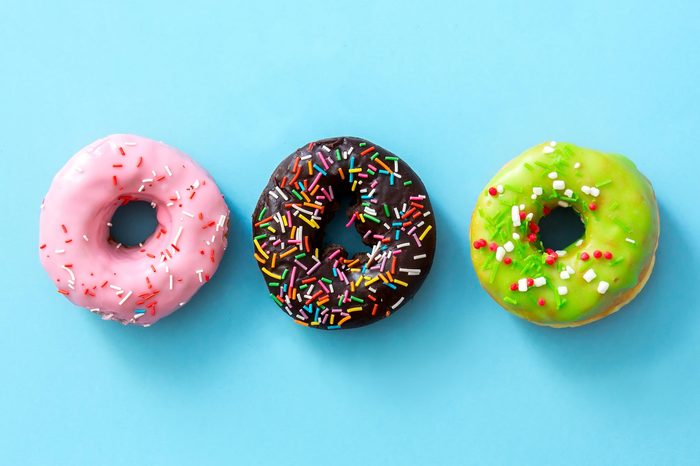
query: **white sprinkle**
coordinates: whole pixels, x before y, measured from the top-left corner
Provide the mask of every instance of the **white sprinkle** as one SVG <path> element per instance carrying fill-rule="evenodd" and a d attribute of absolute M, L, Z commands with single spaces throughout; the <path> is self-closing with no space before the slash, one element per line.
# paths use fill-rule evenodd
<path fill-rule="evenodd" d="M 605 294 L 607 291 L 609 287 L 609 283 L 605 281 L 600 281 L 598 285 L 597 290 L 600 294 Z"/>
<path fill-rule="evenodd" d="M 543 152 L 547 154 L 550 153 L 554 152 L 554 148 L 550 146 L 546 146 L 543 148 Z"/>
<path fill-rule="evenodd" d="M 545 285 L 547 282 L 545 277 L 538 277 L 534 279 L 534 284 L 536 287 L 540 287 Z"/>
<path fill-rule="evenodd" d="M 519 206 L 519 210 L 523 211 L 524 209 L 525 211 L 525 204 L 520 204 Z"/>
<path fill-rule="evenodd" d="M 122 291 L 122 288 L 118 286 L 114 285 L 109 285 L 109 287 L 117 291 Z"/>
<path fill-rule="evenodd" d="M 585 281 L 590 283 L 593 279 L 595 279 L 597 275 L 593 269 L 589 269 L 584 273 L 583 277 Z"/>
<path fill-rule="evenodd" d="M 563 296 L 568 294 L 568 288 L 565 286 L 558 286 L 557 288 L 558 294 Z"/>
<path fill-rule="evenodd" d="M 564 195 L 567 197 L 571 198 L 573 195 L 573 190 L 569 189 L 567 189 L 564 191 Z"/>
<path fill-rule="evenodd" d="M 57 254 L 64 254 L 65 252 L 65 250 L 63 249 L 56 249 L 55 252 Z"/>
<path fill-rule="evenodd" d="M 516 232 L 515 231 L 512 235 L 512 237 L 514 240 L 518 240 L 520 239 L 520 235 Z"/>
<path fill-rule="evenodd" d="M 121 306 L 121 305 L 128 300 L 131 295 L 132 295 L 133 291 L 130 290 L 121 300 L 118 304 Z"/>
<path fill-rule="evenodd" d="M 548 144 L 552 147 L 556 147 L 557 143 L 556 141 L 552 141 Z"/>
<path fill-rule="evenodd" d="M 499 246 L 496 251 L 496 259 L 499 263 L 500 262 L 502 261 L 504 257 L 506 252 L 504 248 L 500 246 Z"/>
<path fill-rule="evenodd" d="M 536 186 L 532 188 L 533 193 L 538 196 L 543 194 L 543 188 L 539 186 Z"/>
<path fill-rule="evenodd" d="M 183 229 L 182 225 L 180 225 L 177 233 L 173 242 L 173 245 L 177 246 L 177 242 L 178 242 L 180 237 L 183 230 Z"/>
<path fill-rule="evenodd" d="M 570 274 L 566 271 L 564 270 L 560 272 L 560 278 L 566 280 L 568 280 L 570 278 Z"/>
<path fill-rule="evenodd" d="M 122 247 L 122 243 L 118 243 L 116 246 L 116 249 L 120 249 Z"/>
<path fill-rule="evenodd" d="M 165 165 L 164 167 L 166 172 L 169 176 L 172 176 L 172 173 L 169 167 L 167 166 L 169 165 Z"/>
<path fill-rule="evenodd" d="M 60 267 L 67 272 L 68 272 L 71 278 L 71 281 L 75 282 L 75 276 L 71 269 L 67 267 L 63 266 Z"/>
<path fill-rule="evenodd" d="M 530 196 L 532 200 L 536 200 L 538 196 L 535 194 L 533 194 Z"/>
<path fill-rule="evenodd" d="M 203 270 L 201 269 L 194 272 L 198 275 L 198 276 L 200 283 L 204 281 L 203 280 L 202 276 Z"/>
<path fill-rule="evenodd" d="M 173 276 L 171 273 L 169 276 L 169 289 L 172 290 L 173 288 Z"/>
<path fill-rule="evenodd" d="M 107 222 L 106 225 L 111 228 L 113 226 L 111 222 Z"/>
<path fill-rule="evenodd" d="M 626 241 L 632 244 L 636 244 L 636 241 L 632 239 L 627 237 L 626 239 L 625 237 L 625 241 Z"/>
<path fill-rule="evenodd" d="M 414 260 L 423 259 L 427 257 L 427 255 L 425 254 L 418 254 L 420 255 L 415 255 L 413 258 Z"/>
<path fill-rule="evenodd" d="M 564 208 L 569 207 L 569 203 L 565 201 L 559 200 L 558 203 L 559 206 Z"/>
<path fill-rule="evenodd" d="M 566 271 L 571 275 L 575 274 L 575 271 L 571 266 L 567 265 L 566 267 Z"/>
<path fill-rule="evenodd" d="M 179 201 L 181 199 L 180 192 L 179 194 L 179 190 L 175 190 L 176 197 Z"/>
<path fill-rule="evenodd" d="M 558 177 L 558 173 L 556 172 L 550 172 L 548 175 L 549 178 L 553 180 L 557 179 Z"/>
<path fill-rule="evenodd" d="M 152 178 L 144 178 L 146 179 L 142 179 L 142 183 L 150 183 L 154 181 Z"/>
<path fill-rule="evenodd" d="M 144 186 L 143 184 L 139 187 L 138 192 L 143 192 L 145 189 L 145 185 Z"/>
<path fill-rule="evenodd" d="M 499 194 L 502 194 L 504 191 L 503 185 L 500 184 L 496 186 L 496 189 Z"/>
<path fill-rule="evenodd" d="M 521 225 L 518 206 L 514 205 L 512 208 L 511 212 L 512 220 L 513 225 L 517 227 Z"/>
<path fill-rule="evenodd" d="M 187 211 L 183 210 L 182 213 L 187 216 L 191 218 L 194 218 L 194 215 L 191 213 Z"/>
<path fill-rule="evenodd" d="M 289 199 L 288 197 L 284 192 L 279 186 L 276 186 L 276 189 L 285 201 Z"/>
<path fill-rule="evenodd" d="M 594 197 L 598 197 L 600 193 L 600 190 L 596 187 L 591 187 L 590 190 L 590 194 Z"/>
<path fill-rule="evenodd" d="M 503 246 L 506 252 L 511 252 L 514 250 L 514 246 L 512 242 L 511 241 L 507 241 Z"/>
<path fill-rule="evenodd" d="M 567 253 L 567 251 L 563 250 L 558 250 L 554 252 L 556 252 L 557 256 L 562 257 L 566 255 Z"/>
<path fill-rule="evenodd" d="M 580 162 L 576 162 L 574 165 L 574 168 L 577 169 L 581 167 L 581 166 Z"/>
<path fill-rule="evenodd" d="M 580 246 L 583 242 L 583 239 L 579 239 L 575 244 L 576 246 Z"/>
<path fill-rule="evenodd" d="M 89 241 L 87 235 L 83 234 L 85 235 L 82 236 L 83 238 L 87 243 Z"/>
<path fill-rule="evenodd" d="M 518 290 L 521 292 L 526 292 L 528 288 L 527 284 L 527 280 L 526 278 L 522 278 L 518 280 Z"/>
<path fill-rule="evenodd" d="M 526 219 L 527 221 L 531 221 L 533 219 L 534 215 L 535 214 L 531 212 L 526 215 Z"/>
<path fill-rule="evenodd" d="M 590 195 L 591 193 L 591 188 L 589 186 L 585 185 L 583 185 L 580 190 L 586 194 Z"/>
<path fill-rule="evenodd" d="M 399 306 L 400 306 L 404 299 L 403 295 L 400 299 L 391 306 L 393 308 L 391 309 L 395 309 Z"/>
<path fill-rule="evenodd" d="M 554 190 L 564 190 L 565 188 L 565 182 L 562 180 L 555 180 L 552 185 Z"/>
<path fill-rule="evenodd" d="M 196 189 L 200 187 L 200 181 L 197 179 L 195 179 L 194 183 L 192 185 L 193 188 Z"/>

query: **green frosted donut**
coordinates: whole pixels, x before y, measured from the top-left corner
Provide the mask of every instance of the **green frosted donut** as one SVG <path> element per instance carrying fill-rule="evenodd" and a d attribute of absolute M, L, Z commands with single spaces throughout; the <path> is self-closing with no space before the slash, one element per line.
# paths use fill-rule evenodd
<path fill-rule="evenodd" d="M 479 280 L 488 293 L 505 309 L 531 322 L 554 327 L 565 327 L 583 325 L 611 314 L 628 302 L 642 289 L 653 268 L 659 233 L 659 213 L 652 186 L 630 160 L 620 155 L 603 153 L 566 143 L 551 142 L 533 147 L 509 162 L 497 173 L 480 195 L 471 222 L 471 258 Z M 538 234 L 538 222 L 553 209 L 561 206 L 574 208 L 586 226 L 584 236 L 561 251 L 544 250 Z"/>

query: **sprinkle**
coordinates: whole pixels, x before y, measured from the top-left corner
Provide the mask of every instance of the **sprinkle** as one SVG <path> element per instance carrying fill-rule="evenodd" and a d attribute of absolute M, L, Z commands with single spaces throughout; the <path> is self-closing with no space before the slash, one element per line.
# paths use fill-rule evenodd
<path fill-rule="evenodd" d="M 581 167 L 581 163 L 579 162 L 575 162 L 574 167 L 575 169 L 579 169 Z"/>
<path fill-rule="evenodd" d="M 632 244 L 636 244 L 636 241 L 628 237 L 627 238 L 626 236 L 625 241 L 630 243 Z"/>
<path fill-rule="evenodd" d="M 584 185 L 581 187 L 581 191 L 586 194 L 589 195 L 591 194 L 591 187 L 587 186 L 588 185 Z"/>
<path fill-rule="evenodd" d="M 504 192 L 504 188 L 503 185 L 499 184 L 496 187 L 497 192 L 500 194 L 502 194 Z"/>
<path fill-rule="evenodd" d="M 558 178 L 558 173 L 556 172 L 551 172 L 548 174 L 548 178 L 554 180 Z"/>
<path fill-rule="evenodd" d="M 83 234 L 82 237 L 84 240 L 84 241 L 88 242 L 89 241 L 87 235 Z"/>
<path fill-rule="evenodd" d="M 538 302 L 537 302 L 539 306 L 543 306 L 547 303 L 546 302 L 544 298 L 542 298 L 538 299 Z"/>
<path fill-rule="evenodd" d="M 588 206 L 588 207 L 591 211 L 595 211 L 597 209 L 597 205 L 594 203 L 590 203 Z"/>
<path fill-rule="evenodd" d="M 511 252 L 514 250 L 514 246 L 512 242 L 511 241 L 507 241 L 503 246 L 506 252 Z"/>
<path fill-rule="evenodd" d="M 554 190 L 564 190 L 565 188 L 565 182 L 562 180 L 555 180 L 552 185 Z"/>
<path fill-rule="evenodd" d="M 533 194 L 539 196 L 543 194 L 543 188 L 538 186 L 532 188 Z"/>
<path fill-rule="evenodd" d="M 595 279 L 597 275 L 593 269 L 589 269 L 584 273 L 583 277 L 585 281 L 589 283 L 594 279 Z"/>
<path fill-rule="evenodd" d="M 600 190 L 596 187 L 591 187 L 590 190 L 590 195 L 592 195 L 594 197 L 598 197 L 600 193 Z"/>
<path fill-rule="evenodd" d="M 544 286 L 547 282 L 545 277 L 538 277 L 533 280 L 535 287 L 539 287 Z"/>
<path fill-rule="evenodd" d="M 605 281 L 601 281 L 598 283 L 597 292 L 601 294 L 605 294 L 607 291 L 609 287 L 609 283 Z"/>
<path fill-rule="evenodd" d="M 497 189 L 494 187 L 490 187 L 488 190 L 489 195 L 493 197 L 497 195 L 498 193 Z"/>
<path fill-rule="evenodd" d="M 528 289 L 527 279 L 523 278 L 522 278 L 518 280 L 518 290 L 521 292 L 526 292 Z"/>
<path fill-rule="evenodd" d="M 517 227 L 521 225 L 520 214 L 519 210 L 517 205 L 513 205 L 511 211 L 511 215 L 513 226 Z"/>
<path fill-rule="evenodd" d="M 565 270 L 562 270 L 560 273 L 560 278 L 566 280 L 567 280 L 570 278 L 570 274 Z"/>
<path fill-rule="evenodd" d="M 499 246 L 496 251 L 496 260 L 500 263 L 503 259 L 505 255 L 506 251 L 503 247 Z"/>
<path fill-rule="evenodd" d="M 580 259 L 584 261 L 590 260 L 589 259 L 590 257 L 588 253 L 586 252 L 582 252 L 580 255 Z"/>
<path fill-rule="evenodd" d="M 568 288 L 565 286 L 558 286 L 557 289 L 558 294 L 562 296 L 567 295 L 568 293 Z"/>
<path fill-rule="evenodd" d="M 130 290 L 119 302 L 118 304 L 121 306 L 122 305 L 129 299 L 133 292 Z"/>

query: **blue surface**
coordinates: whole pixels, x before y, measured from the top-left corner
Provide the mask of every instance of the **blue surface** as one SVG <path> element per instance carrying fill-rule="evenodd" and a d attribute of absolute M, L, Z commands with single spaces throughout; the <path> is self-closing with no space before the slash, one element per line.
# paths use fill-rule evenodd
<path fill-rule="evenodd" d="M 700 309 L 697 304 L 698 259 L 697 150 L 700 145 L 699 2 L 548 2 L 368 2 L 242 2 L 238 5 L 200 1 L 185 9 L 172 2 L 72 3 L 61 6 L 23 0 L 0 4 L 0 191 L 3 200 L 0 335 L 0 465 L 108 465 L 274 464 L 283 465 L 488 464 L 696 464 L 700 455 Z M 280 158 L 311 139 L 343 134 L 366 137 L 406 158 L 429 187 L 439 224 L 439 248 L 431 275 L 415 300 L 392 318 L 358 331 L 323 333 L 296 326 L 271 303 L 252 257 L 248 219 L 261 188 Z M 467 255 L 467 221 L 479 190 L 501 165 L 527 147 L 550 138 L 629 155 L 654 183 L 661 205 L 662 234 L 656 271 L 640 296 L 616 316 L 578 330 L 553 330 L 536 327 L 506 314 L 480 289 Z M 75 151 L 92 140 L 112 132 L 131 132 L 166 141 L 191 154 L 214 174 L 234 213 L 231 246 L 215 279 L 181 312 L 146 330 L 104 322 L 58 296 L 37 259 L 39 205 L 53 175 Z"/>

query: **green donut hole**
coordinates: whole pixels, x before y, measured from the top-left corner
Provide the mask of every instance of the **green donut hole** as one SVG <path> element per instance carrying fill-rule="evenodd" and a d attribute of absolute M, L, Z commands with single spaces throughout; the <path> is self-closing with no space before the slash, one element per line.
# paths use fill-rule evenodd
<path fill-rule="evenodd" d="M 539 236 L 543 249 L 562 250 L 574 243 L 578 240 L 582 238 L 585 232 L 585 226 L 579 213 L 574 209 L 570 207 L 556 207 L 547 215 L 542 217 L 537 225 L 540 227 Z"/>

